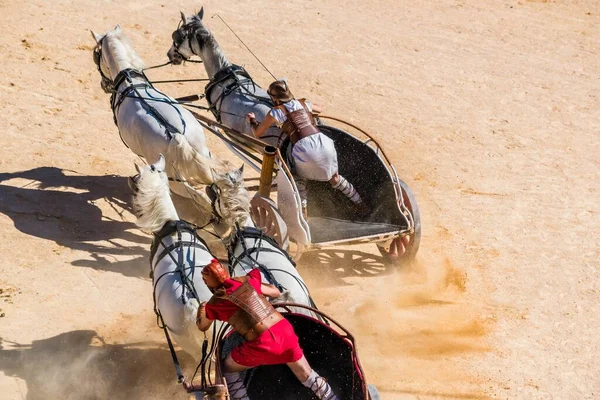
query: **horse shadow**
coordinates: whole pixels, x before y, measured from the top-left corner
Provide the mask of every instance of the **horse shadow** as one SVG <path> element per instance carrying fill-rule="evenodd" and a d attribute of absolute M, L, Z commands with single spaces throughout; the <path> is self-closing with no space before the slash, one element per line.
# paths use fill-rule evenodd
<path fill-rule="evenodd" d="M 352 277 L 369 277 L 386 275 L 392 273 L 393 267 L 383 257 L 361 251 L 333 249 L 322 249 L 306 252 L 299 261 L 297 266 L 303 275 L 305 272 L 308 277 L 315 276 L 322 282 L 326 281 L 329 286 L 344 286 L 351 285 L 342 279 Z"/>
<path fill-rule="evenodd" d="M 46 339 L 34 341 L 30 344 L 20 344 L 0 340 L 0 370 L 6 375 L 24 380 L 27 386 L 26 400 L 49 399 L 105 399 L 172 398 L 184 390 L 176 382 L 175 371 L 168 348 L 154 342 L 142 343 L 109 344 L 93 330 L 77 330 L 68 332 Z M 180 352 L 182 365 L 194 366 L 193 362 L 187 354 Z"/>
<path fill-rule="evenodd" d="M 94 261 L 82 260 L 74 261 L 73 265 L 118 272 L 128 276 L 140 276 L 147 267 L 147 263 L 140 254 L 146 254 L 151 239 L 138 232 L 135 225 L 125 219 L 124 212 L 131 210 L 129 199 L 130 191 L 127 185 L 126 178 L 114 175 L 97 176 L 80 175 L 73 171 L 60 169 L 55 167 L 41 167 L 25 171 L 6 173 L 0 173 L 0 212 L 12 219 L 16 229 L 26 234 L 55 242 L 57 245 L 93 254 Z M 98 206 L 97 202 L 106 202 L 112 210 L 112 217 L 106 215 Z M 136 257 L 129 261 L 115 261 L 116 256 Z"/>

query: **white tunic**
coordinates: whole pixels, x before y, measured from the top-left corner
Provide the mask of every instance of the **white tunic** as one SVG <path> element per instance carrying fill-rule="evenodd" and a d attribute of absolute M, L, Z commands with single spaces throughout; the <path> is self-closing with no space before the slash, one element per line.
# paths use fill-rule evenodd
<path fill-rule="evenodd" d="M 291 155 L 292 169 L 294 173 L 303 178 L 311 180 L 322 181 L 329 181 L 334 174 L 338 172 L 338 168 L 337 155 L 333 140 L 320 132 L 301 139 L 293 145 Z M 273 108 L 270 113 L 276 120 L 279 127 L 287 120 L 287 116 L 282 110 Z M 295 99 L 282 104 L 289 113 L 303 108 L 301 103 Z M 306 100 L 307 109 L 312 110 L 312 105 Z"/>

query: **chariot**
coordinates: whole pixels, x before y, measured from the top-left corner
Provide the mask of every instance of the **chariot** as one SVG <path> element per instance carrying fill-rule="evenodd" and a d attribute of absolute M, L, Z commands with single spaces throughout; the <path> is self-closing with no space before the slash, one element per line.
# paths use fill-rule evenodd
<path fill-rule="evenodd" d="M 358 356 L 354 338 L 348 330 L 319 310 L 303 305 L 291 303 L 273 304 L 283 316 L 292 324 L 309 363 L 322 376 L 326 378 L 338 398 L 352 400 L 380 400 L 376 386 L 368 384 Z M 249 399 L 278 399 L 301 400 L 315 399 L 314 394 L 300 383 L 288 367 L 285 364 L 262 366 L 248 370 L 244 379 Z M 203 384 L 199 386 L 184 382 L 184 386 L 189 393 L 194 393 L 196 398 L 219 399 L 226 399 L 226 386 L 223 382 L 222 361 L 235 345 L 239 344 L 243 339 L 225 325 L 216 337 L 215 362 L 203 368 Z M 311 312 L 315 317 L 293 311 L 299 308 Z"/>
<path fill-rule="evenodd" d="M 318 129 L 333 140 L 338 154 L 339 172 L 354 184 L 369 209 L 368 213 L 359 214 L 356 209 L 339 191 L 332 190 L 327 182 L 308 181 L 308 219 L 302 214 L 299 193 L 285 155 L 291 143 L 288 139 L 278 140 L 278 145 L 274 146 L 239 132 L 197 113 L 192 112 L 205 128 L 216 135 L 242 160 L 261 174 L 260 184 L 251 188 L 257 190 L 252 202 L 254 220 L 268 235 L 272 236 L 297 259 L 306 251 L 341 245 L 351 245 L 365 243 L 375 243 L 386 261 L 397 264 L 414 259 L 419 247 L 421 230 L 419 210 L 414 194 L 405 182 L 401 180 L 385 151 L 373 137 L 364 130 L 339 118 L 324 116 L 316 117 Z M 272 192 L 276 192 L 275 200 L 270 197 Z"/>

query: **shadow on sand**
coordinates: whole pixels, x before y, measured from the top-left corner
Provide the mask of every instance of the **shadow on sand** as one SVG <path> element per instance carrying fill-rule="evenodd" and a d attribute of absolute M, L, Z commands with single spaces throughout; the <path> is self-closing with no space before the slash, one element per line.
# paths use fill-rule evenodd
<path fill-rule="evenodd" d="M 368 277 L 385 275 L 391 273 L 395 267 L 386 263 L 383 257 L 360 251 L 331 249 L 310 251 L 304 254 L 298 263 L 298 267 L 301 273 L 313 276 L 319 276 L 319 280 L 326 281 L 332 285 L 348 285 L 342 278 L 355 277 Z"/>
<path fill-rule="evenodd" d="M 47 399 L 135 399 L 186 398 L 184 390 L 176 381 L 174 368 L 168 348 L 154 343 L 108 344 L 92 330 L 79 330 L 64 333 L 47 339 L 34 341 L 30 344 L 0 342 L 0 370 L 7 376 L 19 378 L 25 381 L 27 386 L 26 400 Z M 182 352 L 178 352 L 183 365 L 194 367 L 193 361 Z"/>
<path fill-rule="evenodd" d="M 75 172 L 52 167 L 42 167 L 31 170 L 11 173 L 0 173 L 0 212 L 12 219 L 16 229 L 29 235 L 52 241 L 61 246 L 90 253 L 95 260 L 74 260 L 73 265 L 118 272 L 128 276 L 147 276 L 147 262 L 146 255 L 149 249 L 150 239 L 137 231 L 134 223 L 125 220 L 123 212 L 130 209 L 129 200 L 131 193 L 127 185 L 126 178 L 114 175 L 98 176 L 79 175 Z M 114 210 L 112 219 L 104 214 L 95 202 L 105 202 Z M 128 261 L 116 261 L 115 256 L 134 256 L 144 255 Z"/>

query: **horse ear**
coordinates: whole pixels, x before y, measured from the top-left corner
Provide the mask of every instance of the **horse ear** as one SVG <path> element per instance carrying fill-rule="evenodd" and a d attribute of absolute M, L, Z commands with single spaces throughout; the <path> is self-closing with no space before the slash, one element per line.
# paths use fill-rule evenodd
<path fill-rule="evenodd" d="M 243 163 L 239 169 L 238 170 L 240 178 L 242 177 L 244 169 L 245 164 Z"/>
<path fill-rule="evenodd" d="M 182 12 L 184 11 L 180 11 L 180 14 L 182 22 L 185 26 L 186 22 L 187 24 L 187 20 L 184 13 Z"/>
<path fill-rule="evenodd" d="M 197 15 L 201 21 L 203 19 L 204 11 L 202 6 L 201 9 Z"/>
<path fill-rule="evenodd" d="M 140 166 L 136 163 L 134 163 L 135 168 L 138 174 L 141 174 L 141 170 Z"/>
<path fill-rule="evenodd" d="M 120 25 L 118 24 L 117 24 L 114 29 L 115 33 L 121 33 L 122 31 L 122 29 Z"/>
<path fill-rule="evenodd" d="M 159 156 L 159 160 L 154 164 L 157 170 L 158 169 L 159 171 L 163 171 L 165 170 L 166 162 L 164 157 L 161 153 Z"/>
<path fill-rule="evenodd" d="M 91 30 L 90 31 L 92 35 L 92 36 L 96 42 L 98 45 L 102 39 L 103 36 L 101 35 L 96 34 L 96 33 Z"/>

